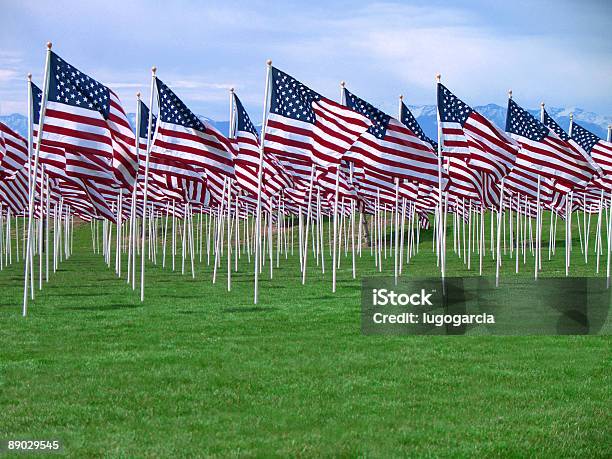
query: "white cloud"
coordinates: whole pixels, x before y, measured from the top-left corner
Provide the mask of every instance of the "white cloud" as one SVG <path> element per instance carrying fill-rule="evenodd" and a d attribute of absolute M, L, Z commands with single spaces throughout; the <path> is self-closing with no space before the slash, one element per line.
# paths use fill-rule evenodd
<path fill-rule="evenodd" d="M 40 85 L 45 40 L 54 39 L 57 52 L 119 93 L 129 112 L 137 90 L 149 97 L 150 65 L 157 64 L 159 76 L 195 111 L 220 120 L 227 118 L 227 89 L 233 85 L 255 120 L 261 115 L 266 58 L 271 57 L 275 64 L 329 97 L 337 97 L 339 80 L 346 80 L 352 91 L 394 114 L 397 94 L 403 93 L 410 104 L 435 103 L 434 73 L 441 72 L 446 85 L 472 105 L 491 102 L 504 103 L 507 89 L 512 87 L 523 106 L 536 106 L 542 98 L 554 105 L 576 105 L 599 111 L 608 110 L 612 88 L 612 62 L 604 51 L 609 48 L 606 36 L 594 38 L 590 28 L 601 31 L 591 8 L 575 8 L 585 13 L 573 23 L 567 12 L 569 4 L 524 2 L 520 5 L 482 7 L 480 0 L 455 2 L 435 1 L 428 3 L 314 0 L 310 5 L 288 2 L 192 1 L 162 2 L 113 0 L 86 2 L 58 0 L 46 2 L 13 2 L 0 20 L 6 39 L 3 45 L 12 52 L 0 50 L 0 101 L 17 100 L 24 95 L 21 78 L 32 68 Z M 545 14 L 555 26 L 531 27 L 536 21 L 520 12 L 530 7 L 538 15 Z M 83 21 L 64 22 L 65 10 Z M 583 46 L 587 41 L 601 46 Z M 563 29 L 571 32 L 561 39 Z M 30 29 L 23 33 L 24 24 Z"/>

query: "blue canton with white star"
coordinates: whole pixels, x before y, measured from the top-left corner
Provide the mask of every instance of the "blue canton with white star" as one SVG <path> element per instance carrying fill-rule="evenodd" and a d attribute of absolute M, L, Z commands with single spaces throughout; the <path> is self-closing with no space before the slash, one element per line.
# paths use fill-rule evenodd
<path fill-rule="evenodd" d="M 98 112 L 102 115 L 104 119 L 108 119 L 110 108 L 110 92 L 108 88 L 66 62 L 56 54 L 51 51 L 50 68 L 49 95 L 48 93 L 49 101 L 57 102 Z"/>
<path fill-rule="evenodd" d="M 348 107 L 365 116 L 371 121 L 372 125 L 368 128 L 367 132 L 371 134 L 377 138 L 382 139 L 385 137 L 387 128 L 391 117 L 367 102 L 363 100 L 351 93 L 346 89 L 344 89 L 345 100 Z"/>
<path fill-rule="evenodd" d="M 32 108 L 33 112 L 32 121 L 33 124 L 39 124 L 40 116 L 40 111 L 42 103 L 42 90 L 33 83 L 31 83 L 31 88 Z"/>
<path fill-rule="evenodd" d="M 178 98 L 175 93 L 158 78 L 156 79 L 157 85 L 160 117 L 161 121 L 178 125 L 188 128 L 192 128 L 202 132 L 206 132 L 205 126 L 201 120 Z"/>
<path fill-rule="evenodd" d="M 438 147 L 437 143 L 426 135 L 418 123 L 416 119 L 406 105 L 402 101 L 401 106 L 401 122 L 407 127 L 421 140 L 428 143 L 437 151 Z"/>
<path fill-rule="evenodd" d="M 534 141 L 540 141 L 548 135 L 548 128 L 529 113 L 518 105 L 511 99 L 509 98 L 506 122 L 506 132 L 516 134 Z"/>
<path fill-rule="evenodd" d="M 142 138 L 147 138 L 147 134 L 149 117 L 149 110 L 145 103 L 139 100 L 140 106 L 140 124 L 138 128 L 138 136 Z M 152 137 L 155 130 L 156 125 L 157 121 L 157 117 L 153 114 L 152 119 L 151 133 L 150 136 Z"/>
<path fill-rule="evenodd" d="M 546 110 L 544 110 L 544 125 L 548 127 L 554 131 L 562 140 L 567 141 L 571 138 L 552 117 L 548 114 Z"/>
<path fill-rule="evenodd" d="M 234 93 L 234 99 L 236 107 L 237 123 L 237 131 L 244 131 L 252 133 L 258 139 L 258 134 L 256 129 L 242 104 L 238 97 Z"/>
<path fill-rule="evenodd" d="M 586 152 L 591 153 L 592 148 L 601 140 L 599 137 L 581 126 L 575 122 L 573 122 L 572 129 L 572 134 L 571 138 L 577 142 Z"/>
<path fill-rule="evenodd" d="M 316 120 L 314 111 L 312 107 L 312 102 L 321 99 L 320 95 L 289 75 L 273 67 L 272 70 L 272 88 L 270 113 L 281 115 L 289 118 L 314 124 Z"/>
<path fill-rule="evenodd" d="M 443 122 L 453 122 L 460 123 L 462 127 L 473 110 L 466 104 L 458 98 L 449 90 L 445 86 L 438 82 L 437 102 L 438 104 L 438 110 L 440 114 L 440 120 Z"/>

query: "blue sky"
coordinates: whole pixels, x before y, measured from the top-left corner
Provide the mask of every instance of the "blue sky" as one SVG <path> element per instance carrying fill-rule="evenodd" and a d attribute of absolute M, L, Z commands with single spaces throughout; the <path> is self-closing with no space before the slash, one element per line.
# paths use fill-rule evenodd
<path fill-rule="evenodd" d="M 118 92 L 127 111 L 135 111 L 135 93 L 140 90 L 148 99 L 151 65 L 158 66 L 158 74 L 195 112 L 219 120 L 228 119 L 228 87 L 234 87 L 255 121 L 261 118 L 266 58 L 273 58 L 274 64 L 328 97 L 339 98 L 339 82 L 344 79 L 351 91 L 394 115 L 400 92 L 409 104 L 433 104 L 435 100 L 434 75 L 440 71 L 444 83 L 468 103 L 476 105 L 492 102 L 505 106 L 508 89 L 512 87 L 517 103 L 536 108 L 543 99 L 550 106 L 579 107 L 602 114 L 612 113 L 612 1 L 442 1 L 437 0 L 390 2 L 314 0 L 307 2 L 275 1 L 146 1 L 142 0 L 68 1 L 0 0 L 0 114 L 26 111 L 25 74 L 32 71 L 35 81 L 41 84 L 45 41 L 52 40 L 55 51 L 74 65 Z"/>

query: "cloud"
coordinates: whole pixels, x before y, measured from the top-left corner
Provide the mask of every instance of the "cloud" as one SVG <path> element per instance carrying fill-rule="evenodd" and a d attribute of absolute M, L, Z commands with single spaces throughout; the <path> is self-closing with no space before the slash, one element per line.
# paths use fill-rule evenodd
<path fill-rule="evenodd" d="M 4 83 L 10 80 L 17 79 L 18 77 L 18 73 L 16 70 L 10 69 L 1 69 L 0 67 L 0 83 Z"/>
<path fill-rule="evenodd" d="M 467 102 L 475 105 L 490 102 L 504 103 L 507 89 L 511 87 L 522 104 L 535 107 L 542 98 L 553 105 L 576 105 L 601 112 L 609 109 L 612 93 L 609 14 L 611 7 L 602 2 L 576 5 L 564 0 L 518 1 L 509 5 L 482 0 L 381 2 L 362 0 L 312 0 L 308 5 L 279 1 L 209 1 L 181 0 L 173 2 L 103 0 L 88 2 L 56 0 L 36 2 L 15 2 L 5 5 L 0 23 L 5 37 L 0 54 L 0 101 L 18 100 L 24 93 L 21 79 L 31 68 L 39 85 L 44 57 L 44 42 L 52 38 L 55 50 L 74 65 L 117 91 L 126 105 L 131 105 L 137 91 L 149 95 L 150 67 L 157 64 L 159 76 L 196 112 L 218 119 L 227 119 L 227 89 L 233 85 L 255 120 L 261 115 L 266 59 L 271 57 L 276 65 L 326 95 L 337 98 L 339 80 L 346 80 L 351 90 L 391 113 L 395 113 L 397 96 L 401 92 L 411 104 L 435 103 L 434 73 L 441 72 L 445 83 Z M 80 20 L 65 23 L 66 11 Z"/>

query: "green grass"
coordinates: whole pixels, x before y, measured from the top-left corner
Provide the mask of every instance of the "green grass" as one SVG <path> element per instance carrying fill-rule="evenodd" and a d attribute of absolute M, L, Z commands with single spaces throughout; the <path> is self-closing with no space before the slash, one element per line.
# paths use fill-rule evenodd
<path fill-rule="evenodd" d="M 17 264 L 0 273 L 0 438 L 61 439 L 64 453 L 74 457 L 208 456 L 225 457 L 406 457 L 609 457 L 612 453 L 611 341 L 609 336 L 452 337 L 436 336 L 362 336 L 360 329 L 360 282 L 351 278 L 349 258 L 342 260 L 337 293 L 331 294 L 330 273 L 323 276 L 312 262 L 306 287 L 302 286 L 296 257 L 282 261 L 270 282 L 266 266 L 261 283 L 260 305 L 252 305 L 252 272 L 243 258 L 230 293 L 226 292 L 225 262 L 216 285 L 211 284 L 211 268 L 198 264 L 196 278 L 149 266 L 145 303 L 141 304 L 136 293 L 106 267 L 100 255 L 92 255 L 88 225 L 76 230 L 74 256 L 63 263 L 34 301 L 26 320 L 20 314 L 22 266 Z M 429 235 L 404 275 L 437 275 Z M 560 232 L 556 258 L 551 262 L 544 256 L 544 275 L 564 275 L 563 236 Z M 576 241 L 572 275 L 594 275 L 594 266 L 585 266 Z M 358 262 L 358 277 L 377 273 L 367 250 Z M 449 255 L 448 274 L 466 274 L 466 269 L 456 256 Z M 527 266 L 521 266 L 522 275 L 533 275 L 533 259 L 529 256 Z M 513 275 L 514 263 L 506 261 L 502 273 Z M 491 275 L 495 266 L 487 254 L 485 269 Z M 389 257 L 383 274 L 393 274 L 393 262 Z"/>

